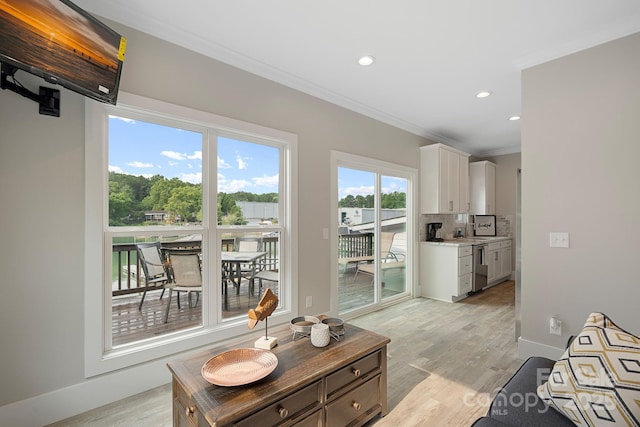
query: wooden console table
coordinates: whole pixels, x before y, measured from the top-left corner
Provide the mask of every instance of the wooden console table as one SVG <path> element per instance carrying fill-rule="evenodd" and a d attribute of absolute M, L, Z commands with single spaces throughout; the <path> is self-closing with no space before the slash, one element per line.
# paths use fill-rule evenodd
<path fill-rule="evenodd" d="M 293 339 L 289 324 L 269 330 L 269 335 L 278 337 L 278 345 L 271 350 L 278 357 L 278 367 L 264 379 L 245 386 L 223 387 L 210 384 L 201 376 L 201 369 L 207 360 L 215 355 L 234 348 L 252 348 L 258 334 L 243 343 L 229 347 L 206 351 L 194 356 L 169 362 L 168 367 L 173 375 L 173 425 L 194 427 L 209 426 L 292 426 L 360 426 L 377 415 L 384 416 L 387 412 L 387 374 L 386 347 L 390 340 L 373 332 L 345 323 L 345 333 L 338 342 L 333 338 L 327 347 L 315 348 L 308 337 Z"/>

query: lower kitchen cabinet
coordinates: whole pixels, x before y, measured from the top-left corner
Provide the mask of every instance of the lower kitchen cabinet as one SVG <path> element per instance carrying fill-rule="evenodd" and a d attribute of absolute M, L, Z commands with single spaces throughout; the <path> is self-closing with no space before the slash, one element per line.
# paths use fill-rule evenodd
<path fill-rule="evenodd" d="M 497 242 L 489 243 L 487 247 L 487 261 L 488 265 L 487 282 L 488 285 L 494 285 L 510 278 L 512 271 L 512 245 L 511 240 L 503 240 Z"/>
<path fill-rule="evenodd" d="M 433 244 L 426 242 L 421 242 L 420 253 L 420 275 L 421 295 L 430 298 L 450 302 L 458 301 L 466 297 L 472 289 L 472 273 L 473 267 L 472 246 L 444 245 Z"/>

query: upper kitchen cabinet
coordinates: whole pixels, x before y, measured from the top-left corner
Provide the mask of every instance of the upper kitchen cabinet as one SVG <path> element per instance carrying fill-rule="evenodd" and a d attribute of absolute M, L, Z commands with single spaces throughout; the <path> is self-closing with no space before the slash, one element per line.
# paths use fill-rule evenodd
<path fill-rule="evenodd" d="M 495 187 L 496 165 L 488 161 L 480 161 L 469 163 L 471 212 L 475 214 L 484 215 L 495 215 Z"/>
<path fill-rule="evenodd" d="M 468 212 L 470 208 L 469 197 L 469 154 L 460 151 L 442 144 L 435 144 L 427 146 L 420 147 L 421 163 L 420 173 L 421 197 L 421 212 L 425 214 L 459 213 Z"/>

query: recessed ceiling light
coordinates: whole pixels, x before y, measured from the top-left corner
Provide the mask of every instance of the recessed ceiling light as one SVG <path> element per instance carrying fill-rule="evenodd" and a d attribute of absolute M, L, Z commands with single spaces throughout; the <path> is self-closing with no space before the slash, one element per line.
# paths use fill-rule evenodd
<path fill-rule="evenodd" d="M 358 59 L 358 64 L 364 66 L 368 66 L 374 63 L 375 62 L 375 58 L 372 56 L 368 55 L 364 55 Z"/>
<path fill-rule="evenodd" d="M 493 93 L 489 91 L 482 91 L 476 94 L 477 99 L 478 98 L 484 98 L 488 97 Z"/>
<path fill-rule="evenodd" d="M 521 119 L 521 117 L 516 115 L 517 116 L 512 116 L 508 119 L 511 121 L 517 121 Z"/>

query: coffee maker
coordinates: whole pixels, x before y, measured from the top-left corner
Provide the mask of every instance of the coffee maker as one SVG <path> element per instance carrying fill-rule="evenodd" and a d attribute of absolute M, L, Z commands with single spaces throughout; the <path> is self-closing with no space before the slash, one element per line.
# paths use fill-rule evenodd
<path fill-rule="evenodd" d="M 444 239 L 436 237 L 437 235 L 437 231 L 442 227 L 442 223 L 441 222 L 438 222 L 434 223 L 427 223 L 427 241 L 440 242 L 444 241 Z"/>

